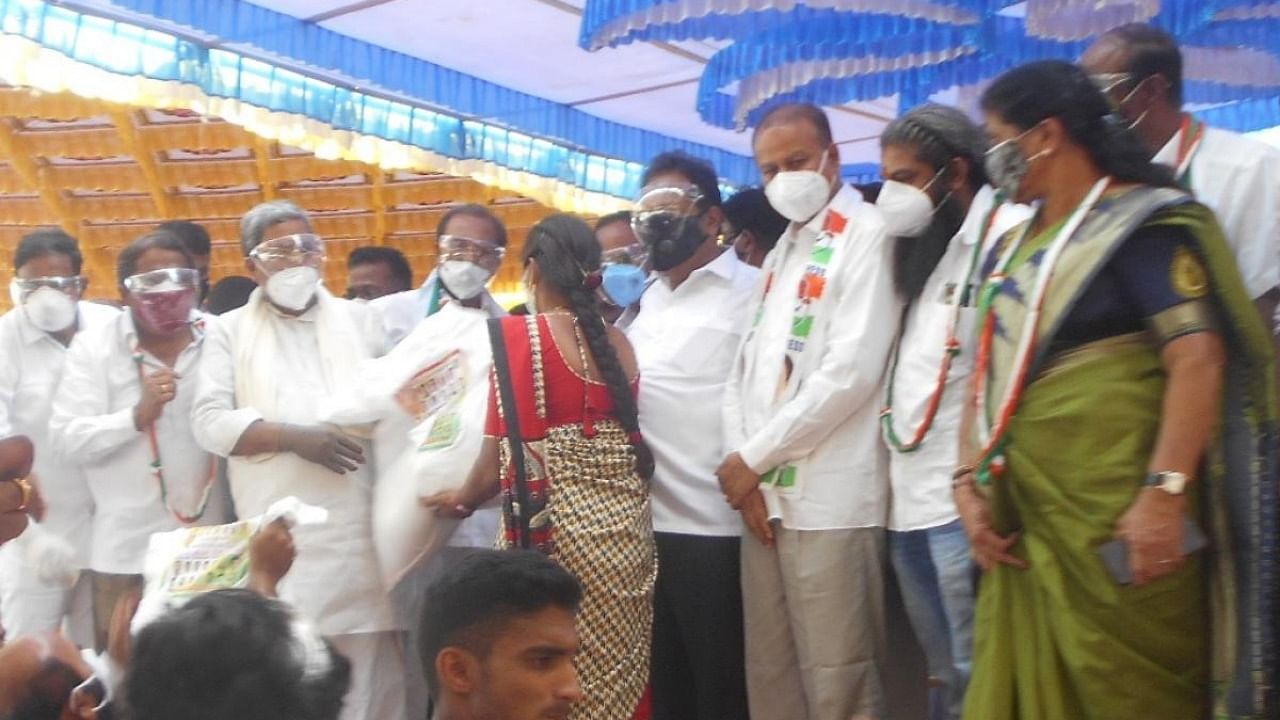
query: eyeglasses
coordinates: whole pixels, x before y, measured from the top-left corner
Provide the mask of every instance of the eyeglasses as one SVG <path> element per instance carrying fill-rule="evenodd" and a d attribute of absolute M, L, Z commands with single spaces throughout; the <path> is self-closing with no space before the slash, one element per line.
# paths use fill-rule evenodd
<path fill-rule="evenodd" d="M 466 260 L 495 271 L 505 256 L 506 248 L 494 242 L 446 234 L 438 237 L 438 253 L 441 260 Z"/>
<path fill-rule="evenodd" d="M 1102 73 L 1090 75 L 1090 79 L 1103 94 L 1112 112 L 1118 112 L 1138 91 L 1147 82 L 1157 75 L 1149 75 L 1140 79 L 1132 73 Z M 1122 98 L 1115 98 L 1116 90 L 1126 84 L 1138 81 Z"/>
<path fill-rule="evenodd" d="M 1120 73 L 1101 73 L 1090 75 L 1089 78 L 1099 90 L 1105 94 L 1109 94 L 1113 90 L 1120 85 L 1134 79 L 1133 73 L 1122 72 Z"/>
<path fill-rule="evenodd" d="M 624 247 L 616 248 L 602 253 L 602 266 L 619 264 L 628 265 L 643 266 L 648 259 L 648 249 L 641 243 L 635 243 Z"/>
<path fill-rule="evenodd" d="M 720 238 L 718 243 L 720 247 L 725 248 L 734 247 L 742 236 L 747 231 L 744 229 L 736 229 L 727 225 L 722 227 Z"/>
<path fill-rule="evenodd" d="M 86 279 L 82 276 L 52 276 L 50 277 L 26 278 L 14 278 L 10 283 L 11 295 L 16 303 L 23 300 L 38 289 L 47 287 L 69 295 L 79 295 L 86 286 Z"/>
<path fill-rule="evenodd" d="M 124 288 L 132 293 L 138 294 L 160 292 L 168 292 L 187 289 L 197 289 L 200 284 L 200 274 L 198 270 L 190 268 L 163 268 L 130 276 L 124 280 Z"/>
<path fill-rule="evenodd" d="M 250 252 L 249 256 L 260 264 L 262 268 L 268 272 L 274 272 L 290 267 L 305 265 L 315 265 L 324 260 L 324 242 L 318 235 L 304 233 L 278 237 L 261 243 Z"/>

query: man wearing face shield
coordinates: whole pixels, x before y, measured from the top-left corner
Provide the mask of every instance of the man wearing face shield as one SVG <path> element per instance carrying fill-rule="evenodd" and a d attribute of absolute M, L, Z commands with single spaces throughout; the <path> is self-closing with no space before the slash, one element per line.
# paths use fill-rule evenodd
<path fill-rule="evenodd" d="M 630 211 L 622 211 L 600 218 L 594 229 L 602 250 L 601 316 L 606 322 L 624 327 L 634 318 L 634 310 L 648 283 L 648 251 L 637 239 L 632 227 L 632 215 Z"/>
<path fill-rule="evenodd" d="M 241 518 L 263 514 L 273 502 L 289 495 L 328 511 L 327 523 L 298 527 L 293 533 L 299 556 L 280 588 L 280 596 L 299 609 L 352 664 L 352 687 L 342 717 L 348 720 L 402 717 L 404 710 L 403 669 L 394 634 L 401 630 L 378 573 L 370 525 L 373 476 L 367 461 L 370 451 L 367 426 L 339 426 L 322 423 L 323 405 L 355 377 L 362 362 L 383 353 L 385 332 L 380 315 L 370 306 L 335 297 L 320 283 L 325 249 L 305 212 L 288 201 L 271 201 L 252 208 L 241 221 L 241 242 L 248 268 L 260 285 L 245 306 L 222 316 L 210 329 L 192 416 L 196 438 L 205 449 L 227 459 L 232 498 Z"/>
<path fill-rule="evenodd" d="M 679 152 L 654 157 L 643 177 L 644 187 L 631 215 L 635 233 L 645 249 L 657 276 L 639 301 L 638 312 L 625 331 L 635 350 L 641 377 L 639 400 L 641 429 L 656 457 L 651 487 L 653 523 L 659 570 L 655 587 L 651 680 L 654 719 L 714 720 L 747 717 L 739 556 L 741 521 L 721 497 L 714 473 L 724 455 L 722 406 L 726 385 L 748 317 L 748 306 L 759 273 L 717 242 L 723 219 L 716 173 L 707 163 Z"/>
<path fill-rule="evenodd" d="M 71 341 L 77 332 L 109 324 L 119 313 L 115 309 L 79 299 L 88 282 L 81 274 L 82 257 L 75 239 L 59 230 L 40 230 L 22 237 L 14 256 L 14 278 L 9 287 L 15 308 L 0 318 L 0 438 L 23 434 L 33 441 L 35 460 L 29 480 L 40 489 L 46 508 L 42 526 L 72 546 L 77 568 L 87 567 L 92 499 L 79 466 L 61 459 L 52 450 L 48 426 L 54 396 Z M 91 603 L 87 578 L 72 588 L 40 578 L 28 559 L 22 540 L 0 550 L 0 623 L 12 638 L 30 633 L 55 631 L 65 619 L 75 641 L 88 645 L 92 639 Z"/>
<path fill-rule="evenodd" d="M 506 229 L 498 218 L 482 206 L 463 205 L 446 212 L 439 225 L 437 269 L 422 289 L 375 300 L 371 303 L 411 325 L 408 334 L 386 355 L 365 364 L 324 415 L 334 422 L 374 423 L 373 455 L 379 474 L 373 497 L 374 544 L 385 583 L 389 586 L 402 623 L 409 628 L 409 644 L 416 647 L 423 600 L 434 580 L 476 548 L 491 548 L 497 533 L 499 510 L 496 505 L 482 508 L 461 521 L 441 518 L 418 502 L 421 489 L 465 477 L 475 463 L 484 426 L 492 355 L 487 326 L 488 319 L 506 315 L 485 289 L 505 257 Z M 411 652 L 405 658 L 408 717 L 425 717 L 428 696 L 421 659 Z M 445 441 L 432 429 L 447 425 L 455 430 Z M 439 382 L 446 377 L 458 380 L 456 385 Z M 444 386 L 448 389 L 431 391 L 424 388 Z"/>
<path fill-rule="evenodd" d="M 951 476 L 958 455 L 959 421 L 976 351 L 975 314 L 981 260 L 1004 232 L 1030 216 L 1024 206 L 998 204 L 982 167 L 987 145 L 983 132 L 958 109 L 928 103 L 891 122 L 881 137 L 883 186 L 877 200 L 894 243 L 894 282 L 908 309 L 888 371 L 882 426 L 890 457 L 891 499 L 888 540 L 890 555 L 912 627 L 926 655 L 930 676 L 941 682 L 943 710 L 930 716 L 959 719 L 971 663 L 974 595 L 973 566 L 966 535 L 950 494 Z"/>
<path fill-rule="evenodd" d="M 1116 113 L 1134 130 L 1152 156 L 1152 161 L 1172 167 L 1181 186 L 1214 211 L 1233 251 L 1248 290 L 1269 328 L 1276 329 L 1276 308 L 1280 295 L 1280 170 L 1280 152 L 1269 145 L 1232 132 L 1208 126 L 1182 110 L 1183 59 L 1175 40 L 1158 28 L 1141 24 L 1120 26 L 1102 35 L 1082 56 L 1080 65 L 1106 94 Z"/>
<path fill-rule="evenodd" d="M 372 303 L 383 316 L 390 346 L 394 346 L 408 336 L 421 321 L 437 312 L 449 302 L 476 309 L 482 309 L 492 317 L 498 317 L 506 314 L 489 293 L 487 288 L 498 268 L 507 244 L 507 233 L 502 221 L 487 208 L 476 204 L 466 204 L 453 207 L 442 216 L 437 226 L 438 266 L 418 289 L 397 293 L 376 299 Z"/>
<path fill-rule="evenodd" d="M 812 105 L 782 105 L 768 112 L 755 131 L 753 147 L 771 205 L 792 222 L 763 267 L 764 278 L 748 308 L 752 318 L 724 398 L 726 446 L 731 450 L 718 471 L 721 488 L 750 531 L 741 541 L 749 710 L 754 720 L 841 719 L 883 716 L 881 677 L 885 627 L 882 566 L 888 490 L 878 426 L 882 378 L 902 310 L 892 281 L 892 250 L 880 212 L 839 179 L 840 160 L 825 113 Z"/>
<path fill-rule="evenodd" d="M 192 256 L 200 276 L 200 296 L 203 302 L 208 301 L 210 290 L 210 268 L 212 245 L 208 231 L 203 226 L 188 220 L 174 220 L 162 223 L 155 228 L 169 232 L 180 238 Z"/>
<path fill-rule="evenodd" d="M 120 597 L 141 588 L 144 559 L 150 534 L 192 525 L 210 525 L 226 522 L 225 491 L 219 489 L 216 459 L 199 448 L 192 433 L 190 413 L 205 336 L 199 305 L 199 274 L 189 253 L 179 238 L 165 231 L 154 231 L 134 241 L 117 258 L 117 275 L 126 309 L 107 324 L 78 334 L 70 347 L 50 419 L 50 433 L 61 456 L 80 465 L 93 499 L 90 559 L 96 649 L 104 649 L 112 613 Z"/>

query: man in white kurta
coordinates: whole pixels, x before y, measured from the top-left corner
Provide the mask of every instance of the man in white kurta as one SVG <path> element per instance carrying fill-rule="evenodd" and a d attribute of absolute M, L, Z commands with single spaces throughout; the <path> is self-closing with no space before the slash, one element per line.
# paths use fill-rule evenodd
<path fill-rule="evenodd" d="M 106 324 L 79 333 L 70 346 L 50 418 L 50 431 L 57 454 L 81 467 L 93 500 L 89 565 L 92 581 L 96 650 L 105 650 L 111 619 L 118 602 L 130 591 L 141 590 L 150 535 L 192 525 L 214 525 L 226 522 L 225 505 L 217 495 L 216 459 L 199 448 L 192 433 L 190 415 L 205 337 L 204 320 L 196 310 L 199 277 L 188 252 L 177 237 L 154 232 L 137 239 L 120 254 L 120 283 L 181 276 L 184 283 L 164 285 L 163 319 L 154 312 L 142 285 L 125 291 L 126 309 Z"/>
<path fill-rule="evenodd" d="M 82 287 L 80 254 L 74 239 L 58 231 L 40 231 L 23 238 L 15 254 L 14 296 L 21 304 L 0 318 L 0 437 L 24 435 L 31 439 L 35 450 L 32 474 L 39 486 L 46 506 L 44 528 L 72 545 L 77 569 L 88 568 L 92 498 L 79 465 L 64 461 L 53 451 L 48 426 L 54 398 L 72 335 L 110 323 L 120 313 L 109 306 L 77 300 L 81 291 L 71 288 L 66 300 L 50 296 L 53 306 L 63 304 L 72 308 L 70 328 L 40 329 L 35 322 L 49 326 L 39 311 L 52 289 L 35 287 L 38 278 L 58 278 L 77 288 Z M 80 645 L 92 644 L 92 620 L 88 578 L 81 578 L 73 588 L 42 578 L 27 558 L 27 539 L 0 548 L 0 623 L 11 639 L 30 634 L 56 631 L 66 619 L 69 636 Z M 33 309 L 21 305 L 37 290 L 41 293 Z"/>
<path fill-rule="evenodd" d="M 240 517 L 258 516 L 280 497 L 292 496 L 328 511 L 328 522 L 294 529 L 298 554 L 292 569 L 280 586 L 281 597 L 295 606 L 352 664 L 352 685 L 343 710 L 343 720 L 377 720 L 404 716 L 403 668 L 396 633 L 400 629 L 381 581 L 372 542 L 370 506 L 374 480 L 368 461 L 371 448 L 359 429 L 319 425 L 321 404 L 354 376 L 360 362 L 383 352 L 385 335 L 380 316 L 367 306 L 333 297 L 318 283 L 323 244 L 312 233 L 308 216 L 291 203 L 277 201 L 257 206 L 242 220 L 242 244 L 260 284 L 245 307 L 222 316 L 208 335 L 193 414 L 196 437 L 206 449 L 227 458 L 233 502 Z"/>
<path fill-rule="evenodd" d="M 1158 28 L 1140 23 L 1118 27 L 1101 36 L 1085 53 L 1080 61 L 1146 146 L 1154 162 L 1173 168 L 1178 181 L 1216 214 L 1234 254 L 1247 290 L 1271 328 L 1280 286 L 1280 150 L 1261 142 L 1220 128 L 1208 127 L 1182 109 L 1183 56 L 1175 40 Z"/>
<path fill-rule="evenodd" d="M 753 720 L 842 720 L 883 717 L 881 665 L 884 653 L 883 553 L 888 494 L 884 452 L 877 432 L 881 381 L 902 308 L 893 290 L 890 247 L 880 212 L 839 180 L 839 159 L 824 113 L 813 106 L 779 106 L 763 119 L 752 142 L 771 204 L 792 223 L 764 264 L 765 280 L 754 303 L 757 319 L 745 340 L 725 394 L 726 447 L 734 449 L 717 472 L 728 500 L 742 513 L 750 533 L 743 537 L 742 568 L 749 703 Z"/>
<path fill-rule="evenodd" d="M 444 271 L 450 238 L 457 238 L 504 251 L 507 243 L 507 231 L 501 220 L 484 205 L 464 204 L 452 208 L 443 215 L 437 225 L 438 264 L 420 287 L 377 298 L 370 303 L 383 315 L 389 346 L 399 345 L 422 321 L 438 312 L 441 307 L 452 302 L 483 310 L 494 318 L 507 313 L 482 285 L 477 294 L 471 294 L 481 274 L 474 267 L 470 273 L 454 274 L 457 264 Z M 490 277 L 496 270 L 496 264 L 490 270 L 491 260 L 502 261 L 501 253 L 476 259 L 471 265 L 487 270 Z M 441 273 L 462 281 L 452 283 L 458 287 L 450 288 L 448 282 L 441 282 Z"/>
<path fill-rule="evenodd" d="M 959 720 L 972 661 L 973 621 L 976 591 L 968 540 L 952 497 L 951 481 L 959 453 L 960 422 L 977 350 L 976 309 L 983 260 L 1002 234 L 1030 216 L 1027 207 L 1009 204 L 995 207 L 995 192 L 986 182 L 983 160 L 988 144 L 984 134 L 961 110 L 927 103 L 890 123 L 881 137 L 881 168 L 885 182 L 877 200 L 896 246 L 895 286 L 909 306 L 888 374 L 882 420 L 890 458 L 889 551 L 910 623 L 928 661 L 929 675 L 940 685 L 933 717 Z"/>
<path fill-rule="evenodd" d="M 506 315 L 486 289 L 505 252 L 505 227 L 486 207 L 463 205 L 441 220 L 438 264 L 442 272 L 433 272 L 425 289 L 381 298 L 371 305 L 392 313 L 383 317 L 390 334 L 398 335 L 404 323 L 414 322 L 413 329 L 384 356 L 367 362 L 323 415 L 337 423 L 376 423 L 372 439 L 377 478 L 373 501 L 374 541 L 385 585 L 389 588 L 411 648 L 419 647 L 423 602 L 434 581 L 477 548 L 492 548 L 497 536 L 500 512 L 496 501 L 460 521 L 441 516 L 419 503 L 419 498 L 461 485 L 478 457 L 487 413 L 492 356 L 487 322 Z M 426 717 L 428 703 L 426 672 L 416 651 L 405 657 L 408 718 Z M 417 303 L 435 293 L 435 302 Z"/>

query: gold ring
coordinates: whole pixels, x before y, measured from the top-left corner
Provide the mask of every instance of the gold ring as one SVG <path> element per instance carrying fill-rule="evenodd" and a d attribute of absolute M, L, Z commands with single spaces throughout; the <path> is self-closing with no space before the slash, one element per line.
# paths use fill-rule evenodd
<path fill-rule="evenodd" d="M 21 495 L 21 500 L 19 505 L 15 511 L 24 511 L 28 508 L 34 493 L 33 487 L 28 479 L 24 477 L 22 478 L 12 478 L 11 481 L 19 488 Z"/>

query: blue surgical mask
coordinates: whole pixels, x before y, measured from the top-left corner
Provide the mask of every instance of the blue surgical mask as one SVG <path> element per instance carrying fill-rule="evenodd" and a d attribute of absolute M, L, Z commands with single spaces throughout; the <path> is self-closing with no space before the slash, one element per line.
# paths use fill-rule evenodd
<path fill-rule="evenodd" d="M 638 302 L 645 288 L 646 274 L 643 269 L 635 265 L 615 263 L 606 265 L 603 271 L 602 287 L 607 300 L 616 306 L 626 308 Z"/>

